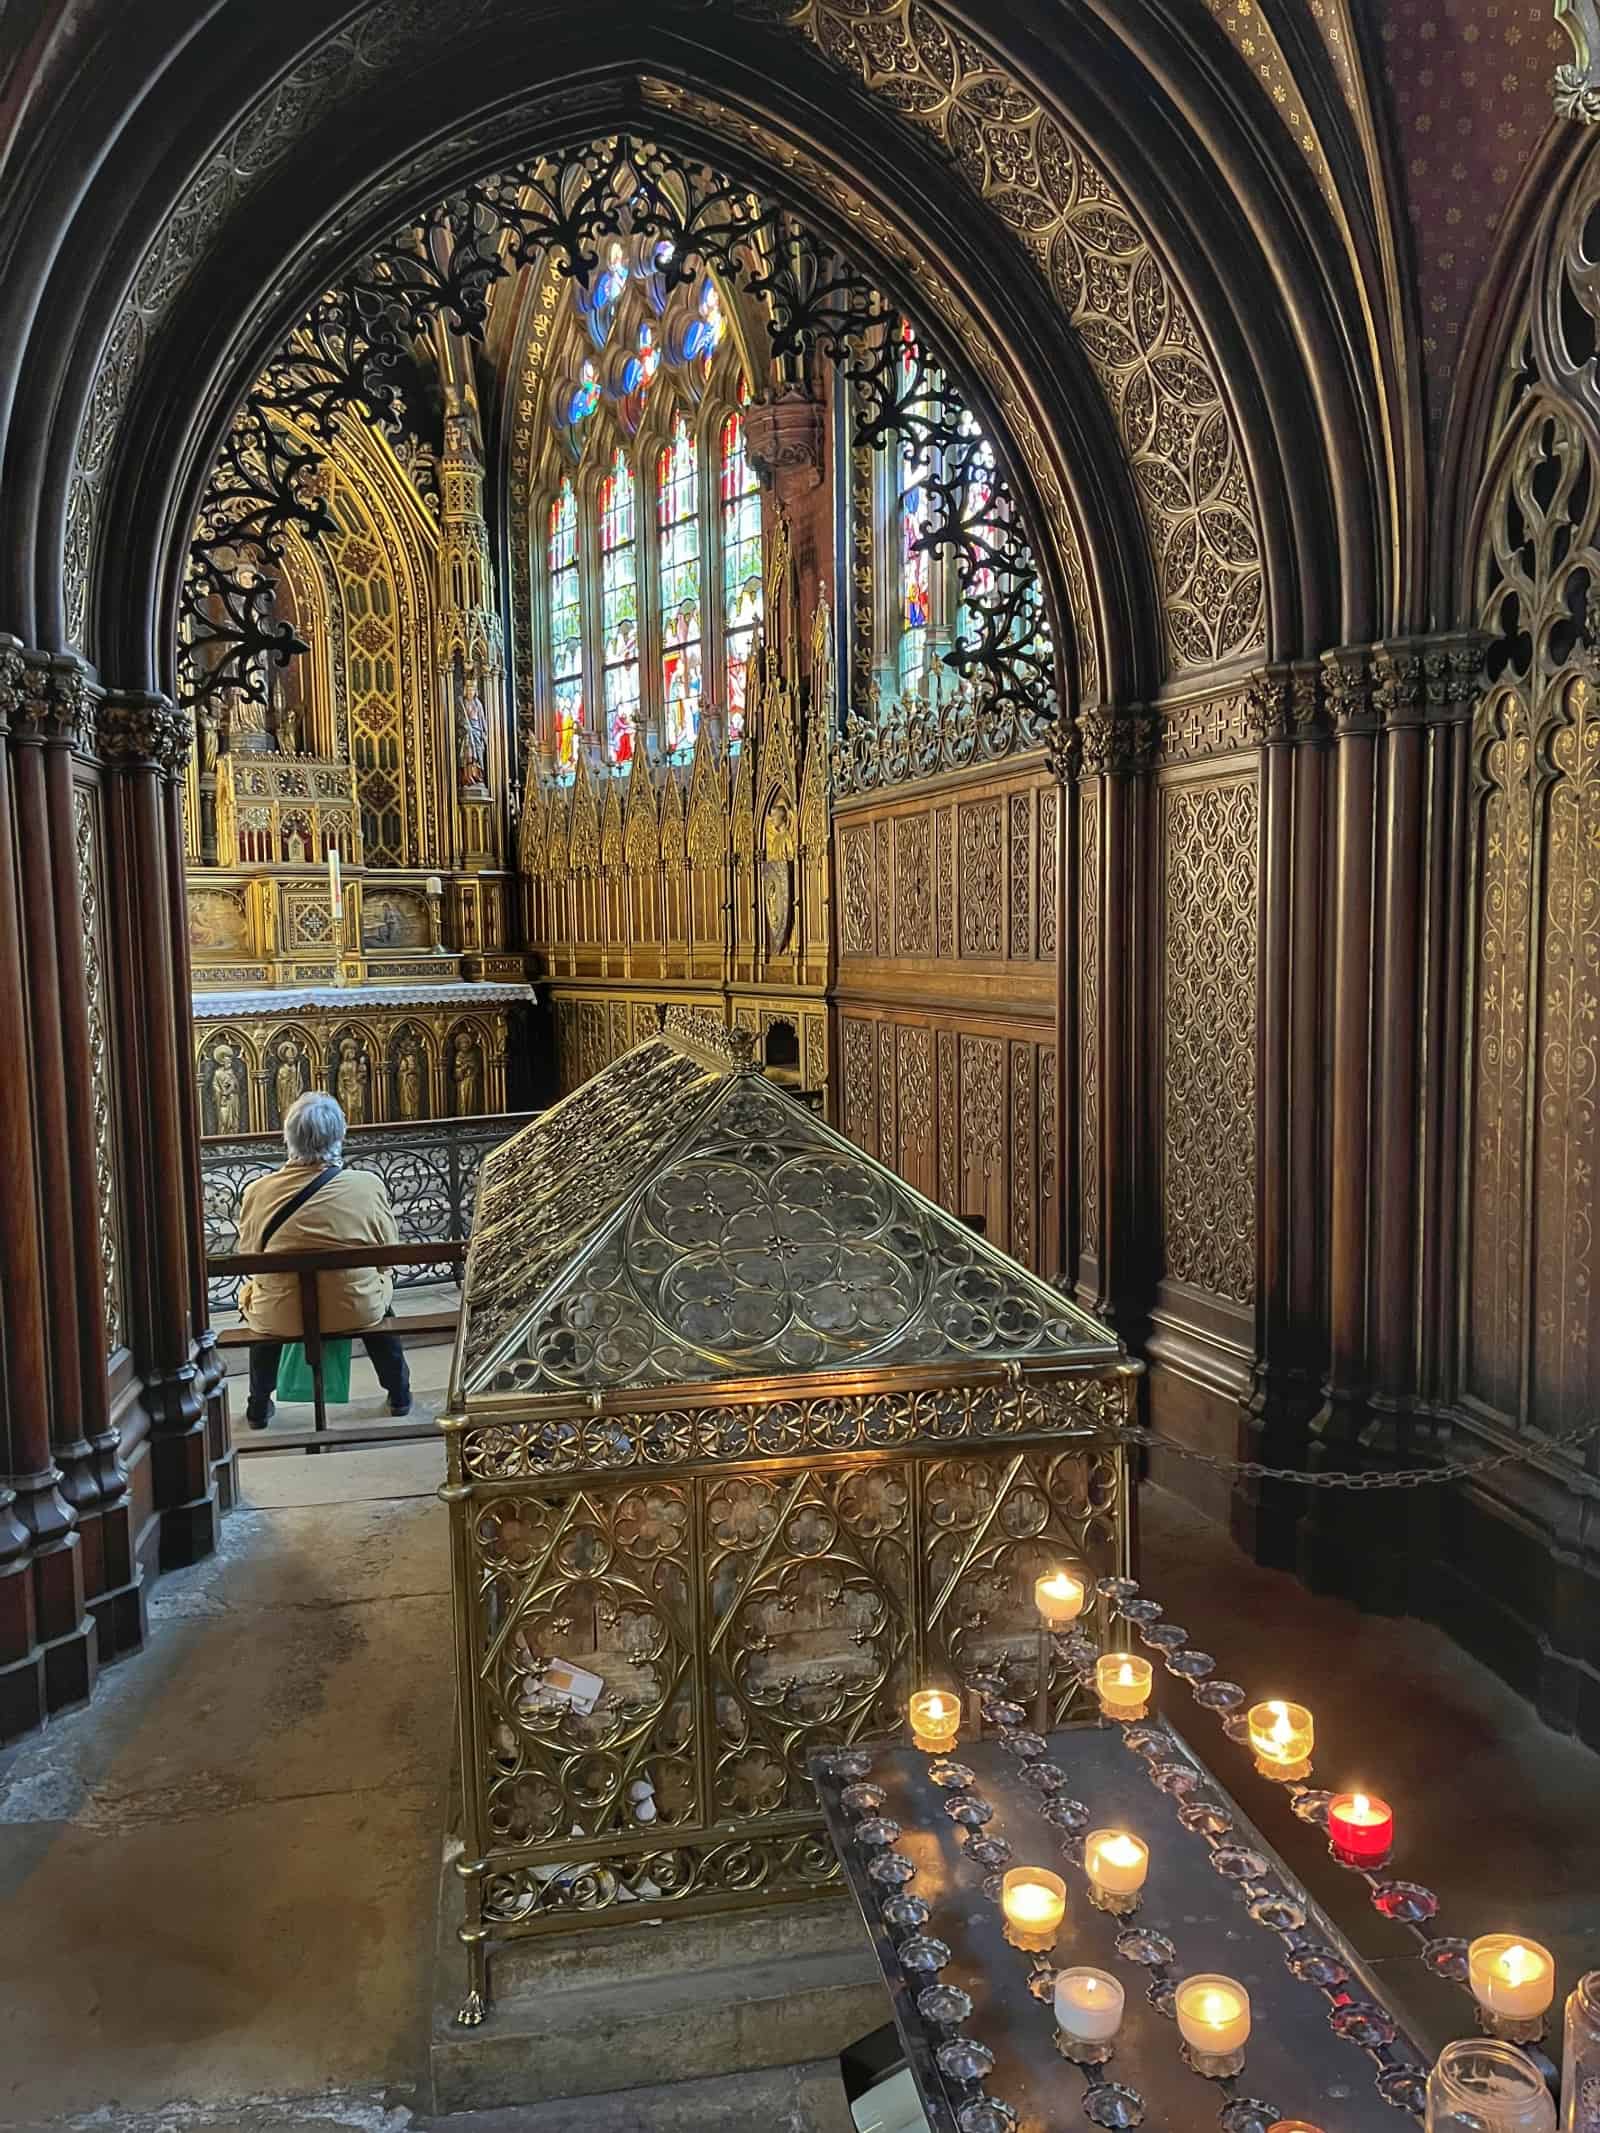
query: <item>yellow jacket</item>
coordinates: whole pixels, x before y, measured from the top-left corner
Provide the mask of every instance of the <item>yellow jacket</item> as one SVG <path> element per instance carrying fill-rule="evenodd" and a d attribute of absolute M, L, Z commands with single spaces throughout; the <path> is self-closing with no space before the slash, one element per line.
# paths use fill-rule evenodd
<path fill-rule="evenodd" d="M 342 1169 L 280 1226 L 267 1249 L 272 1253 L 364 1244 L 393 1245 L 401 1241 L 382 1180 L 362 1169 Z M 391 1269 L 361 1268 L 319 1274 L 318 1306 L 323 1335 L 357 1332 L 375 1327 L 389 1312 L 395 1278 Z M 280 1169 L 247 1185 L 242 1194 L 237 1251 L 244 1256 L 262 1251 L 262 1231 L 277 1210 L 302 1190 L 326 1166 L 319 1162 L 288 1162 Z M 245 1280 L 238 1304 L 250 1330 L 265 1338 L 293 1340 L 303 1336 L 297 1275 L 260 1274 Z"/>

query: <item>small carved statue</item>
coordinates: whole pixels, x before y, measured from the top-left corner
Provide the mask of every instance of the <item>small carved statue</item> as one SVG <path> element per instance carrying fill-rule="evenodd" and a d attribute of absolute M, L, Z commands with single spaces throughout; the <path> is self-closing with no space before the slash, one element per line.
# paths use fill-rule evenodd
<path fill-rule="evenodd" d="M 410 1122 L 422 1117 L 422 1058 L 415 1038 L 408 1035 L 402 1042 L 397 1058 L 397 1104 L 400 1117 Z"/>
<path fill-rule="evenodd" d="M 474 678 L 467 677 L 457 713 L 458 770 L 460 788 L 468 793 L 487 789 L 488 719 Z"/>
<path fill-rule="evenodd" d="M 482 1052 L 476 1041 L 465 1031 L 456 1038 L 453 1074 L 455 1089 L 455 1108 L 457 1116 L 471 1116 L 480 1113 L 482 1099 Z"/>
<path fill-rule="evenodd" d="M 235 1056 L 231 1045 L 220 1043 L 215 1050 L 211 1086 L 215 1131 L 220 1135 L 234 1134 L 240 1130 L 240 1107 L 241 1085 L 235 1066 Z"/>
<path fill-rule="evenodd" d="M 304 1091 L 306 1086 L 304 1053 L 290 1040 L 283 1040 L 278 1047 L 279 1065 L 274 1076 L 274 1089 L 280 1125 L 293 1104 Z"/>
<path fill-rule="evenodd" d="M 336 1074 L 336 1093 L 349 1125 L 356 1126 L 366 1123 L 366 1102 L 370 1065 L 355 1040 L 347 1038 L 340 1044 L 340 1058 Z"/>

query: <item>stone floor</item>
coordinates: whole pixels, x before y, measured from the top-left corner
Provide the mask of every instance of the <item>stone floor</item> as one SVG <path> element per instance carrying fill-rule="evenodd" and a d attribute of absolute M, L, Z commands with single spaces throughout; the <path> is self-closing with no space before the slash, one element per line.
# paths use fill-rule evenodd
<path fill-rule="evenodd" d="M 170 2132 L 342 2128 L 398 2133 L 414 2120 L 426 2033 L 432 1912 L 451 1723 L 441 1448 L 430 1443 L 323 1458 L 254 1454 L 243 1462 L 245 1506 L 227 1522 L 222 1555 L 158 1585 L 147 1651 L 108 1673 L 95 1706 L 0 1757 L 0 2127 L 71 2125 Z M 1248 1563 L 1173 1497 L 1146 1492 L 1142 1564 L 1147 1587 L 1252 1690 L 1298 1694 L 1317 1710 L 1320 1766 L 1330 1779 L 1364 1778 L 1393 1799 L 1405 1827 L 1404 1870 L 1439 1890 L 1447 1931 L 1512 1925 L 1555 1946 L 1565 1979 L 1600 1962 L 1600 1759 L 1546 1731 L 1508 1691 L 1428 1628 L 1360 1618 Z M 1375 1958 L 1389 1960 L 1395 1932 L 1352 1903 L 1352 1885 L 1277 1801 L 1241 1786 L 1267 1833 Z M 1186 1728 L 1228 1783 L 1237 1756 L 1206 1722 Z M 446 1351 L 415 1356 L 418 1395 L 437 1401 Z M 1416 1965 L 1394 1963 L 1394 1988 L 1416 1997 Z M 649 2133 L 662 2121 L 628 2112 L 615 2125 Z M 761 2133 L 777 2133 L 784 2114 L 767 2110 Z"/>

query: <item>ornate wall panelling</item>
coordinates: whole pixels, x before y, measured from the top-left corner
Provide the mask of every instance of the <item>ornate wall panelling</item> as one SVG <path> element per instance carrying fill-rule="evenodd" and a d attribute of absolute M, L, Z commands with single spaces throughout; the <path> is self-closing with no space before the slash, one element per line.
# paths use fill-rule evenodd
<path fill-rule="evenodd" d="M 987 1235 L 1030 1265 L 1058 1272 L 1060 1167 L 1056 902 L 1061 790 L 1036 760 L 999 774 L 930 780 L 909 789 L 835 804 L 834 830 L 839 922 L 835 991 L 842 1082 L 839 1116 L 850 1137 L 956 1213 L 983 1217 Z M 1049 1199 L 1040 1178 L 1048 1157 Z"/>
<path fill-rule="evenodd" d="M 1582 380 L 1598 339 L 1584 221 L 1600 198 L 1600 168 L 1591 154 L 1572 193 L 1541 236 L 1527 310 L 1507 353 L 1475 522 L 1474 591 L 1489 644 L 1486 687 L 1473 724 L 1474 930 L 1469 988 L 1471 1065 L 1465 1087 L 1466 1155 L 1461 1391 L 1471 1404 L 1515 1427 L 1561 1428 L 1597 1405 L 1600 1336 L 1589 1269 L 1596 1145 L 1596 1053 L 1590 1026 L 1600 991 L 1592 912 L 1596 663 L 1600 624 L 1600 406 Z"/>

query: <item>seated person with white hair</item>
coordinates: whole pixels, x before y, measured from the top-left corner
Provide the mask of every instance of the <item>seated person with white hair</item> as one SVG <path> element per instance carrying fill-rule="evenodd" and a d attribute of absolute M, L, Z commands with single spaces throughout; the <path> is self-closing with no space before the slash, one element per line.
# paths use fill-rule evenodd
<path fill-rule="evenodd" d="M 241 1199 L 238 1248 L 240 1255 L 399 1244 L 399 1232 L 382 1180 L 370 1172 L 341 1166 L 347 1118 L 338 1102 L 326 1093 L 310 1092 L 293 1102 L 282 1124 L 288 1160 L 281 1168 L 247 1185 Z M 324 1338 L 359 1334 L 395 1416 L 409 1413 L 412 1402 L 407 1362 L 397 1334 L 376 1330 L 390 1317 L 394 1280 L 391 1269 L 371 1267 L 318 1273 L 319 1322 Z M 252 1277 L 240 1288 L 239 1307 L 251 1333 L 248 1420 L 252 1428 L 265 1429 L 274 1411 L 273 1395 L 283 1343 L 304 1338 L 297 1274 L 261 1274 Z"/>

